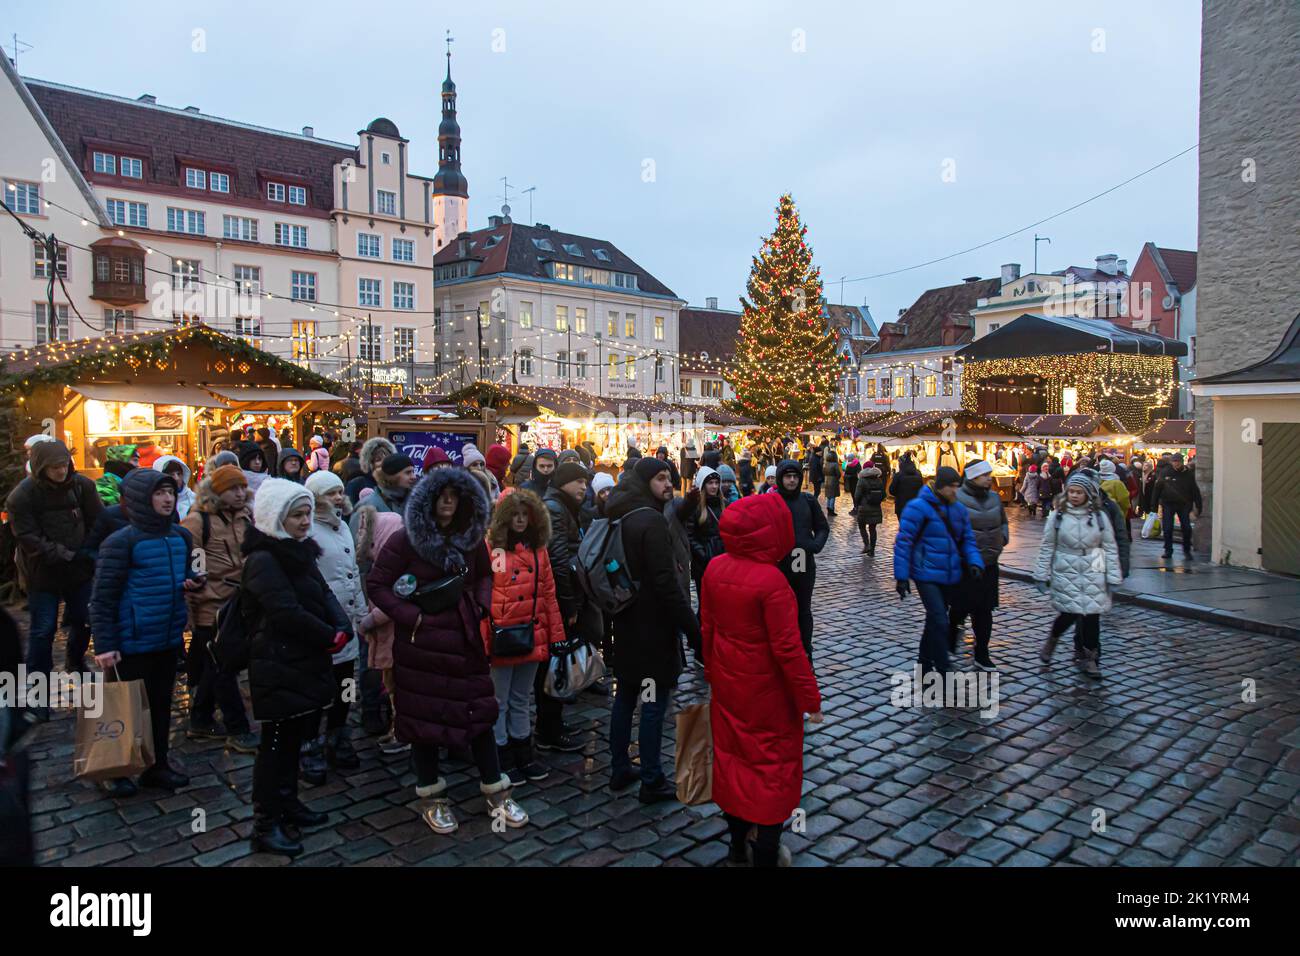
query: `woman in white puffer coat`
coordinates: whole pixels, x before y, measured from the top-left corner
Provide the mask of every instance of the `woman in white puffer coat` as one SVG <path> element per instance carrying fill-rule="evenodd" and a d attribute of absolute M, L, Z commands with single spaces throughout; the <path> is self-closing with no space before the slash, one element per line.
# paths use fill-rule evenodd
<path fill-rule="evenodd" d="M 1087 676 L 1099 678 L 1100 616 L 1112 609 L 1111 589 L 1122 582 L 1122 574 L 1115 534 L 1100 498 L 1100 488 L 1092 474 L 1081 469 L 1068 479 L 1065 491 L 1056 498 L 1054 514 L 1046 522 L 1034 575 L 1039 593 L 1048 594 L 1058 614 L 1039 656 L 1046 664 L 1050 661 L 1059 638 L 1071 625 L 1075 625 L 1075 660 Z"/>
<path fill-rule="evenodd" d="M 311 535 L 321 550 L 317 563 L 324 579 L 353 624 L 353 638 L 332 658 L 337 692 L 333 705 L 326 712 L 326 733 L 323 745 L 325 761 L 330 766 L 343 769 L 355 769 L 361 764 L 347 735 L 348 698 L 356 698 L 356 693 L 349 693 L 347 681 L 355 681 L 355 663 L 359 655 L 359 642 L 356 634 L 361 633 L 361 623 L 369 610 L 356 560 L 356 546 L 347 519 L 352 509 L 340 477 L 327 469 L 313 472 L 304 483 L 315 499 L 315 511 Z"/>

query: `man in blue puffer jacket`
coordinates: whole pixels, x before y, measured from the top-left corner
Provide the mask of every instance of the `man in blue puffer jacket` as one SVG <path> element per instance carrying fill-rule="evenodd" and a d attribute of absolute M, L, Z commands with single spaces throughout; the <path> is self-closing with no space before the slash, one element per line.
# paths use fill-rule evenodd
<path fill-rule="evenodd" d="M 100 547 L 90 603 L 90 614 L 97 661 L 112 680 L 142 680 L 149 702 L 156 763 L 140 777 L 142 785 L 171 790 L 188 785 L 188 777 L 169 768 L 167 756 L 177 652 L 182 646 L 188 611 L 183 591 L 202 589 L 203 581 L 192 565 L 193 542 L 188 531 L 173 523 L 177 489 L 170 475 L 151 469 L 135 469 L 122 480 L 121 499 L 129 524 L 108 536 Z M 135 785 L 128 779 L 108 781 L 104 788 L 117 797 L 135 793 Z"/>
<path fill-rule="evenodd" d="M 968 511 L 955 498 L 962 480 L 954 468 L 944 466 L 939 468 L 931 486 L 923 487 L 917 497 L 908 503 L 900 516 L 894 551 L 896 588 L 901 600 L 910 592 L 909 580 L 914 581 L 926 612 L 925 624 L 918 655 L 923 672 L 934 670 L 944 675 L 949 667 L 948 640 L 948 610 L 953 588 L 966 575 L 978 580 L 983 574 L 984 564 L 971 529 Z"/>

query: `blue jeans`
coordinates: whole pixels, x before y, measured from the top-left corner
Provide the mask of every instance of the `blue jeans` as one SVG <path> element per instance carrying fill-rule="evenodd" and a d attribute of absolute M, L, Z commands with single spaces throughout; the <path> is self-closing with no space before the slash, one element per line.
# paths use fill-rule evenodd
<path fill-rule="evenodd" d="M 642 701 L 638 740 L 639 744 L 641 781 L 645 785 L 654 786 L 664 779 L 661 760 L 662 730 L 672 692 L 668 690 L 660 690 L 654 702 Z M 640 686 L 624 681 L 618 681 L 614 695 L 610 728 L 611 772 L 616 776 L 631 770 L 631 764 L 628 752 L 633 719 L 640 695 Z"/>
<path fill-rule="evenodd" d="M 949 668 L 948 640 L 949 626 L 948 606 L 950 601 L 951 586 L 933 582 L 915 581 L 917 592 L 926 612 L 925 623 L 918 654 L 923 673 L 932 670 L 945 674 Z"/>
<path fill-rule="evenodd" d="M 28 596 L 30 613 L 28 663 L 32 671 L 47 673 L 53 671 L 53 644 L 58 625 L 58 613 L 60 602 L 65 603 L 64 622 L 68 629 L 65 670 L 79 672 L 83 670 L 83 658 L 89 645 L 88 604 L 93 584 L 88 581 L 78 586 L 51 591 L 31 591 Z"/>

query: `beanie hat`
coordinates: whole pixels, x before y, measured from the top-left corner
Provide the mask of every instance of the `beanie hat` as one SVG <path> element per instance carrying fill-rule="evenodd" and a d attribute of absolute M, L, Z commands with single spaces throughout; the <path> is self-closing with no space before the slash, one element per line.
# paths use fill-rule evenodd
<path fill-rule="evenodd" d="M 213 492 L 219 495 L 233 488 L 241 486 L 247 487 L 248 482 L 241 469 L 235 464 L 224 464 L 212 471 L 209 480 Z"/>
<path fill-rule="evenodd" d="M 966 466 L 964 474 L 966 479 L 969 480 L 988 474 L 992 473 L 992 467 L 987 461 L 981 460 L 976 460 L 971 462 Z"/>
<path fill-rule="evenodd" d="M 335 489 L 343 489 L 344 485 L 340 477 L 332 472 L 322 469 L 314 472 L 305 480 L 305 487 L 316 497 L 321 497 Z"/>
<path fill-rule="evenodd" d="M 776 472 L 777 470 L 775 465 L 769 465 L 765 470 L 764 475 L 765 479 L 774 481 L 776 477 Z"/>
<path fill-rule="evenodd" d="M 1066 481 L 1067 488 L 1071 486 L 1082 487 L 1088 495 L 1090 499 L 1095 500 L 1099 493 L 1099 485 L 1096 474 L 1090 469 L 1084 469 L 1076 470 Z"/>
<path fill-rule="evenodd" d="M 314 507 L 312 495 L 303 485 L 283 479 L 275 478 L 268 478 L 261 482 L 254 500 L 254 523 L 257 529 L 270 537 L 285 540 L 291 537 L 284 529 L 282 523 L 286 515 L 302 502 Z"/>
<path fill-rule="evenodd" d="M 410 457 L 402 453 L 398 453 L 387 456 L 382 463 L 382 469 L 385 474 L 393 476 L 398 474 L 408 467 L 413 467 L 413 463 Z"/>
<path fill-rule="evenodd" d="M 557 454 L 553 449 L 547 448 L 542 448 L 534 453 L 534 465 L 539 459 L 548 458 L 558 463 L 558 458 Z"/>
<path fill-rule="evenodd" d="M 591 487 L 593 494 L 598 494 L 607 488 L 611 489 L 615 487 L 615 482 L 612 476 L 605 472 L 597 472 L 592 478 L 591 483 Z"/>
<path fill-rule="evenodd" d="M 450 463 L 451 459 L 443 449 L 437 446 L 431 446 L 426 453 L 422 463 L 422 470 L 428 472 L 436 465 L 442 463 Z M 387 465 L 387 457 L 384 464 Z"/>
<path fill-rule="evenodd" d="M 937 469 L 936 476 L 933 483 L 936 489 L 960 484 L 962 479 L 956 470 L 948 466 L 942 466 Z"/>
<path fill-rule="evenodd" d="M 577 462 L 581 461 L 581 457 L 575 449 L 566 449 L 558 453 L 557 460 L 560 464 L 569 461 L 573 461 Z"/>
<path fill-rule="evenodd" d="M 324 438 L 320 435 L 312 435 L 309 440 L 309 447 L 324 446 Z"/>
<path fill-rule="evenodd" d="M 1100 475 L 1104 478 L 1113 477 L 1116 473 L 1116 467 L 1114 462 L 1104 457 L 1100 462 L 1098 468 Z"/>
<path fill-rule="evenodd" d="M 733 469 L 725 463 L 718 467 L 717 472 L 721 481 L 726 482 L 736 483 L 737 477 Z"/>
<path fill-rule="evenodd" d="M 227 464 L 238 467 L 239 463 L 239 458 L 233 451 L 225 450 L 218 453 L 208 460 L 207 465 L 208 471 L 213 471 Z"/>
<path fill-rule="evenodd" d="M 248 442 L 241 444 L 237 451 L 238 458 L 241 468 L 247 470 L 251 470 L 250 465 L 254 458 L 260 458 L 263 463 L 263 469 L 264 471 L 269 467 L 264 454 L 259 446 L 254 443 Z"/>
<path fill-rule="evenodd" d="M 632 467 L 632 472 L 638 479 L 647 484 L 660 472 L 670 471 L 668 463 L 658 458 L 643 458 L 636 459 L 636 464 Z"/>
<path fill-rule="evenodd" d="M 510 452 L 504 445 L 494 444 L 489 447 L 485 457 L 485 463 L 488 470 L 494 474 L 500 483 L 505 483 L 507 467 L 511 460 Z"/>
<path fill-rule="evenodd" d="M 482 453 L 478 450 L 475 444 L 471 442 L 464 445 L 461 452 L 462 458 L 461 464 L 467 468 L 476 463 L 483 463 L 486 467 L 486 460 Z"/>
<path fill-rule="evenodd" d="M 577 480 L 585 480 L 590 477 L 589 472 L 579 463 L 575 461 L 566 461 L 557 466 L 550 479 L 550 487 L 561 488 L 567 483 Z"/>

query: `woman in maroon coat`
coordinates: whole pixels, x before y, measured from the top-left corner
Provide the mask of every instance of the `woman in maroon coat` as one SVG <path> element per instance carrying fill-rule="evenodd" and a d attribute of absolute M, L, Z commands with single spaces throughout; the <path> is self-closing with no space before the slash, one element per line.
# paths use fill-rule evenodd
<path fill-rule="evenodd" d="M 775 866 L 790 859 L 779 845 L 781 827 L 800 803 L 802 780 L 804 714 L 821 723 L 819 690 L 800 637 L 796 597 L 777 564 L 793 549 L 795 541 L 790 510 L 778 495 L 758 495 L 740 499 L 724 511 L 719 525 L 726 552 L 711 561 L 705 573 L 701 611 L 706 678 L 713 689 L 710 711 L 714 751 L 712 796 L 728 820 L 732 843 L 729 863 L 743 864 L 751 854 L 754 866 Z M 754 845 L 747 850 L 747 838 L 756 830 Z"/>
<path fill-rule="evenodd" d="M 367 579 L 367 595 L 395 624 L 393 653 L 397 739 L 410 744 L 417 775 L 416 796 L 428 801 L 421 815 L 437 833 L 452 833 L 458 825 L 450 806 L 445 779 L 439 775 L 439 747 L 469 748 L 480 774 L 480 787 L 493 820 L 518 828 L 528 823 L 528 815 L 511 798 L 511 779 L 501 773 L 493 729 L 499 713 L 487 655 L 479 631 L 490 606 L 493 577 L 485 536 L 491 509 L 482 485 L 469 471 L 458 466 L 427 471 L 406 500 L 403 528 L 392 535 L 377 556 Z M 459 575 L 464 581 L 459 601 L 443 610 L 425 612 L 417 601 L 419 588 Z"/>

